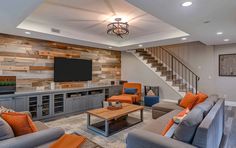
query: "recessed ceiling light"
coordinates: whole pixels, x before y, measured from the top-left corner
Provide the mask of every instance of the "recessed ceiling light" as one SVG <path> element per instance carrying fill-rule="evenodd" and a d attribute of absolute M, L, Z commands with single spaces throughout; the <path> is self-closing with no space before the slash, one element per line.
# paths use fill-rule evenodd
<path fill-rule="evenodd" d="M 220 35 L 224 34 L 222 33 L 224 32 L 218 32 L 215 34 Z"/>
<path fill-rule="evenodd" d="M 112 47 L 110 46 L 107 48 L 112 49 Z"/>
<path fill-rule="evenodd" d="M 187 38 L 181 38 L 181 40 L 187 40 Z"/>
<path fill-rule="evenodd" d="M 183 8 L 184 7 L 187 7 L 192 5 L 192 2 L 189 1 L 187 2 L 182 3 Z"/>
<path fill-rule="evenodd" d="M 143 47 L 143 45 L 141 44 L 137 45 L 140 47 Z"/>
<path fill-rule="evenodd" d="M 25 34 L 29 34 L 28 35 L 32 33 L 27 31 L 26 30 Z"/>
<path fill-rule="evenodd" d="M 228 39 L 224 39 L 225 42 L 228 42 L 230 40 Z"/>

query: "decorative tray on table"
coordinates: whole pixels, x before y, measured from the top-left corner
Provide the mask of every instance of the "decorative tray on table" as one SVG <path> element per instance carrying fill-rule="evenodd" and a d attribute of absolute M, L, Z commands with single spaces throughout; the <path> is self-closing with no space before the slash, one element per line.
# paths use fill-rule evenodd
<path fill-rule="evenodd" d="M 122 109 L 122 104 L 119 102 L 109 102 L 109 105 L 107 107 L 108 110 L 117 110 Z"/>

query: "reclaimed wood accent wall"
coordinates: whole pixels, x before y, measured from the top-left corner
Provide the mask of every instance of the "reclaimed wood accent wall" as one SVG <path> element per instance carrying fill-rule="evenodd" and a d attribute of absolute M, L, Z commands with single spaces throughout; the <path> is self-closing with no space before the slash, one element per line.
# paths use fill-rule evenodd
<path fill-rule="evenodd" d="M 17 87 L 17 91 L 21 91 L 36 90 L 36 88 L 43 87 L 48 90 L 52 81 L 53 83 L 53 67 L 54 57 L 78 58 L 85 59 L 92 59 L 93 63 L 93 77 L 92 84 L 109 84 L 113 80 L 120 80 L 121 76 L 121 54 L 119 51 L 115 51 L 103 49 L 81 46 L 49 41 L 28 38 L 8 35 L 0 34 L 0 76 L 16 76 Z M 56 83 L 56 88 L 62 88 L 81 87 L 86 86 L 87 82 L 64 82 L 62 83 Z"/>

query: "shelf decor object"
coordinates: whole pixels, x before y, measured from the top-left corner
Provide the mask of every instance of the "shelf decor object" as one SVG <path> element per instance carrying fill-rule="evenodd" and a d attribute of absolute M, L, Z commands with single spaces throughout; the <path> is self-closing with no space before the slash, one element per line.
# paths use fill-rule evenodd
<path fill-rule="evenodd" d="M 114 35 L 118 36 L 119 37 L 123 38 L 124 35 L 128 35 L 129 33 L 129 26 L 127 22 L 121 22 L 121 18 L 117 18 L 116 17 L 115 22 L 113 22 L 107 25 L 107 34 Z"/>
<path fill-rule="evenodd" d="M 236 54 L 222 54 L 220 55 L 219 56 L 219 76 L 223 76 L 234 77 L 236 76 Z"/>
<path fill-rule="evenodd" d="M 109 106 L 106 108 L 109 110 L 117 110 L 122 109 L 122 104 L 119 102 L 109 102 Z"/>
<path fill-rule="evenodd" d="M 14 76 L 0 76 L 0 94 L 10 94 L 15 93 L 16 89 L 16 77 Z"/>

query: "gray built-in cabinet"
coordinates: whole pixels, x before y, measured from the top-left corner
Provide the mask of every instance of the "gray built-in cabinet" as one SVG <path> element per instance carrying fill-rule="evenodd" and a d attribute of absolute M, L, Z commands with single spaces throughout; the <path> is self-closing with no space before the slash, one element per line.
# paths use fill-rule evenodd
<path fill-rule="evenodd" d="M 115 86 L 105 86 L 76 89 L 58 90 L 51 90 L 38 92 L 38 91 L 35 92 L 19 93 L 7 95 L 0 95 L 0 106 L 3 106 L 14 109 L 16 111 L 30 111 L 34 120 L 46 119 L 54 117 L 61 115 L 72 113 L 76 113 L 76 112 L 80 113 L 84 112 L 88 110 L 102 107 L 102 103 L 105 99 L 114 95 L 120 94 L 122 90 L 122 85 L 117 85 Z"/>

